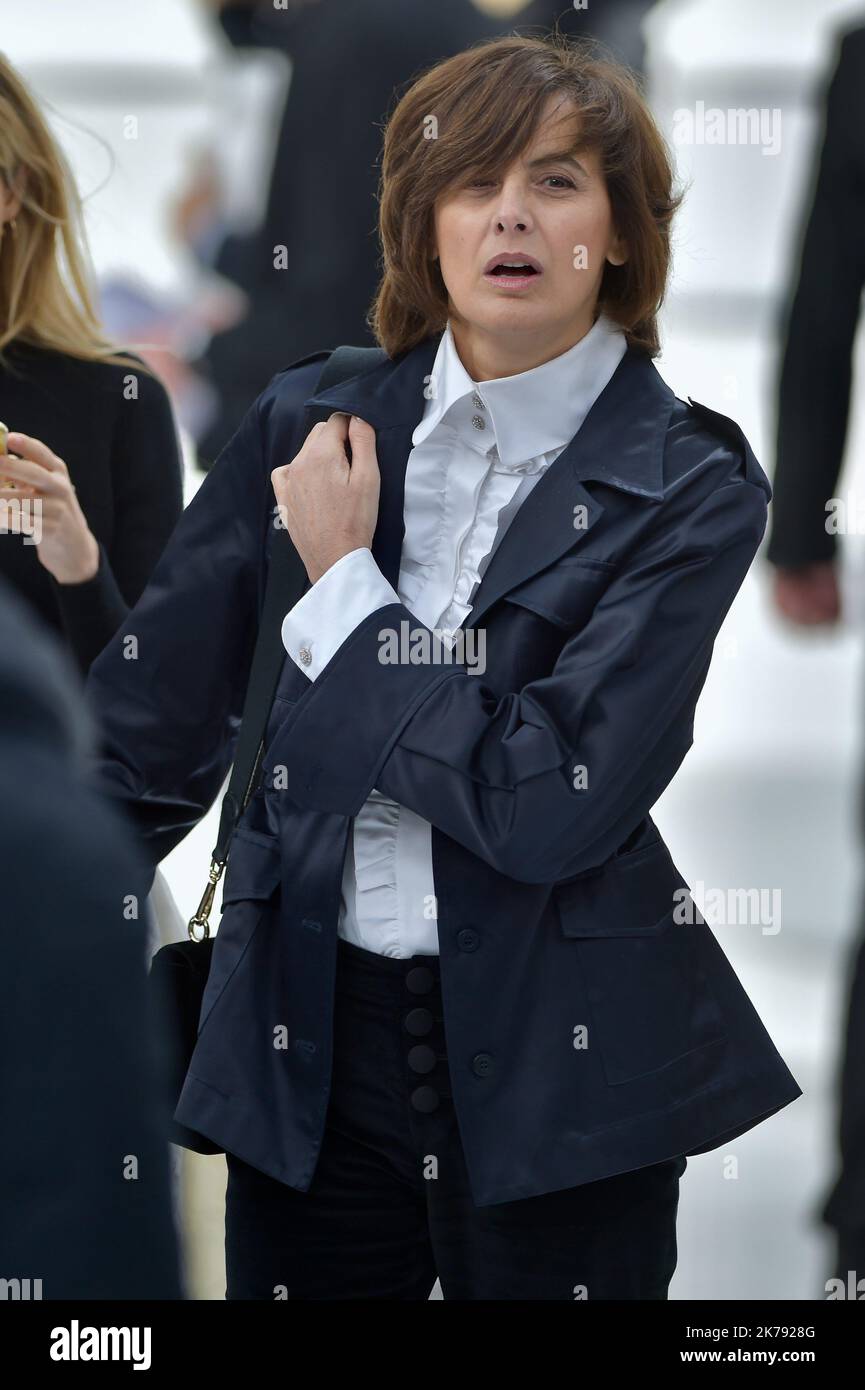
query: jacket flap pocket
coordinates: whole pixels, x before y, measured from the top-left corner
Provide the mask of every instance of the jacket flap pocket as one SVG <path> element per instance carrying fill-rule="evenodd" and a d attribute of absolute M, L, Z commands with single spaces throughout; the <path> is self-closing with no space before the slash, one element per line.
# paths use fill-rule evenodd
<path fill-rule="evenodd" d="M 569 629 L 586 622 L 593 611 L 603 590 L 608 586 L 613 572 L 612 566 L 569 558 L 517 585 L 503 596 L 506 601 L 529 609 L 556 625 Z"/>
<path fill-rule="evenodd" d="M 223 904 L 245 899 L 268 899 L 280 882 L 282 869 L 279 839 L 237 829 L 232 837 L 226 866 L 222 900 Z"/>
<path fill-rule="evenodd" d="M 627 937 L 652 935 L 661 931 L 670 924 L 674 910 L 682 898 L 681 889 L 687 890 L 687 883 L 676 868 L 664 842 L 660 838 L 653 843 L 614 858 L 598 872 L 554 887 L 563 935 L 571 937 Z"/>

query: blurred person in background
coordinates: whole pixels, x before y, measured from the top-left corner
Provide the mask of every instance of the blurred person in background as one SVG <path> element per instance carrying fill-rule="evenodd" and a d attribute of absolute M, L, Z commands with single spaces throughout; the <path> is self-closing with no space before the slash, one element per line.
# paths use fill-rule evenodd
<path fill-rule="evenodd" d="M 653 7 L 655 0 L 605 0 L 601 3 L 593 2 L 578 8 L 575 4 L 564 4 L 560 0 L 499 0 L 474 0 L 486 14 L 506 9 L 516 10 L 521 33 L 529 24 L 552 28 L 569 37 L 588 36 L 600 40 L 619 62 L 628 65 L 636 74 L 642 74 L 645 60 L 645 45 L 642 32 L 642 20 Z"/>
<path fill-rule="evenodd" d="M 0 573 L 26 603 L 25 613 L 49 626 L 68 646 L 83 676 L 141 594 L 183 508 L 182 459 L 171 404 L 165 388 L 137 354 L 123 352 L 105 339 L 97 320 L 79 196 L 62 151 L 30 91 L 4 55 L 0 54 L 0 420 L 8 427 L 7 456 L 0 459 L 0 497 L 5 525 L 0 528 Z"/>
<path fill-rule="evenodd" d="M 80 681 L 67 647 L 32 620 L 22 599 L 0 578 L 0 838 L 4 851 L 0 943 L 0 1273 L 10 1299 L 179 1299 L 178 1241 L 173 1223 L 164 1106 L 158 1090 L 160 1060 L 146 986 L 144 920 L 135 910 L 147 890 L 148 873 L 116 811 L 97 798 L 87 779 L 94 732 L 81 698 Z"/>
<path fill-rule="evenodd" d="M 825 93 L 823 138 L 800 232 L 795 282 L 783 309 L 781 339 L 784 344 L 777 389 L 778 409 L 773 506 L 767 557 L 775 569 L 773 592 L 776 609 L 785 620 L 803 628 L 837 625 L 841 614 L 838 546 L 828 503 L 835 496 L 842 466 L 850 410 L 853 354 L 865 281 L 865 27 L 859 26 L 839 34 L 837 55 Z M 865 920 L 852 947 L 839 1078 L 838 1135 L 840 1171 L 821 1211 L 822 1220 L 836 1232 L 838 1276 L 851 1269 L 865 1275 Z M 860 830 L 865 835 L 865 809 L 860 805 Z"/>

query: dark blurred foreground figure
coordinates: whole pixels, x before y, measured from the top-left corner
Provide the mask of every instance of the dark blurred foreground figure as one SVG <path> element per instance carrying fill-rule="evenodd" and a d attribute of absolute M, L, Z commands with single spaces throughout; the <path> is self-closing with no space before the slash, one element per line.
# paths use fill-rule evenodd
<path fill-rule="evenodd" d="M 775 567 L 775 604 L 783 617 L 801 626 L 836 624 L 841 613 L 836 535 L 845 529 L 843 513 L 829 502 L 837 495 L 850 411 L 853 352 L 865 274 L 865 26 L 842 32 L 836 62 L 826 91 L 823 139 L 800 241 L 796 285 L 784 310 L 786 339 L 780 376 L 773 518 L 767 557 Z M 865 914 L 853 947 L 840 1071 L 838 1135 L 841 1168 L 820 1216 L 837 1234 L 837 1267 L 842 1274 L 851 1268 L 865 1274 Z"/>
<path fill-rule="evenodd" d="M 0 579 L 0 833 L 4 865 L 0 920 L 0 1281 L 4 1299 L 180 1299 L 177 1240 L 171 1210 L 168 1152 L 156 1091 L 156 1061 L 146 994 L 144 914 L 128 918 L 130 895 L 143 905 L 150 879 L 117 815 L 85 785 L 85 766 L 92 739 L 71 657 L 36 629 L 27 606 Z"/>

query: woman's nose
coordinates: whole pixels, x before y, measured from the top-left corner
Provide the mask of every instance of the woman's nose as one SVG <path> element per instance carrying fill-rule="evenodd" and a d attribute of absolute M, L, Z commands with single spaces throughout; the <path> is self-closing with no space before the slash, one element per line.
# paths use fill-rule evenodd
<path fill-rule="evenodd" d="M 525 192 L 523 188 L 514 184 L 505 184 L 502 188 L 496 212 L 497 225 L 502 229 L 512 229 L 525 232 L 530 219 L 525 200 Z"/>

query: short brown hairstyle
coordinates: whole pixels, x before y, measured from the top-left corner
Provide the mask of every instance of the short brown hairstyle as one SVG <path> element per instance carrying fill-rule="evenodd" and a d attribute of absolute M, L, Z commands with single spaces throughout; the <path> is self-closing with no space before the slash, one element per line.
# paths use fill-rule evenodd
<path fill-rule="evenodd" d="M 684 195 L 673 191 L 673 173 L 668 151 L 632 70 L 599 52 L 595 41 L 555 34 L 539 38 L 510 35 L 483 41 L 427 70 L 400 97 L 385 126 L 379 193 L 379 227 L 384 271 L 367 320 L 377 340 L 392 358 L 446 327 L 448 295 L 437 260 L 431 260 L 435 199 L 468 176 L 487 176 L 509 165 L 532 141 L 550 95 L 572 99 L 580 120 L 578 148 L 597 151 L 616 227 L 627 241 L 628 259 L 622 266 L 605 265 L 597 305 L 622 327 L 630 344 L 655 357 L 661 351 L 656 318 L 666 290 L 670 266 L 670 225 Z M 431 116 L 436 120 L 436 138 L 428 138 Z"/>

